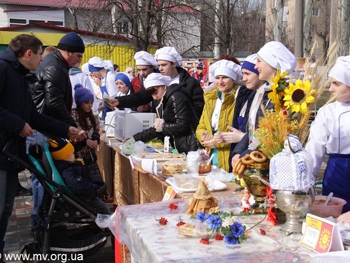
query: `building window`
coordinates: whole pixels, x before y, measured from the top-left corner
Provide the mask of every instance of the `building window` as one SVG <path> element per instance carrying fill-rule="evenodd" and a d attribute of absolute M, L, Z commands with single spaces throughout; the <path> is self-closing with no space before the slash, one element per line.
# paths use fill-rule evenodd
<path fill-rule="evenodd" d="M 26 23 L 26 19 L 10 19 L 10 26 L 19 25 L 25 25 Z"/>
<path fill-rule="evenodd" d="M 28 24 L 41 23 L 46 21 L 43 20 L 30 20 L 29 19 Z"/>
<path fill-rule="evenodd" d="M 319 15 L 319 8 L 313 8 L 312 11 L 312 16 L 314 17 L 318 17 Z"/>
<path fill-rule="evenodd" d="M 46 21 L 54 25 L 61 26 L 63 26 L 63 22 L 59 21 Z"/>
<path fill-rule="evenodd" d="M 128 33 L 128 22 L 126 21 L 122 21 L 124 22 L 119 22 L 117 23 L 117 27 L 118 33 Z"/>

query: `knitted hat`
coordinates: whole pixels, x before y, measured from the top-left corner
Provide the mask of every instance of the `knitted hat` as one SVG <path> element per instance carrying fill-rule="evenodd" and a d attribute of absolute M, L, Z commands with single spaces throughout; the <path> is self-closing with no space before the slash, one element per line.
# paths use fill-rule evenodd
<path fill-rule="evenodd" d="M 158 65 L 156 59 L 149 53 L 145 51 L 140 51 L 135 53 L 134 58 L 136 66 L 153 66 L 154 68 L 158 68 Z"/>
<path fill-rule="evenodd" d="M 144 81 L 144 85 L 145 89 L 147 89 L 151 87 L 161 86 L 166 85 L 164 86 L 169 86 L 172 80 L 171 77 L 162 75 L 161 73 L 150 73 Z"/>
<path fill-rule="evenodd" d="M 339 81 L 348 86 L 350 86 L 350 56 L 342 56 L 338 57 L 335 64 L 329 73 L 329 77 L 331 77 Z"/>
<path fill-rule="evenodd" d="M 240 81 L 242 78 L 241 67 L 237 64 L 232 61 L 227 60 L 223 59 L 216 62 L 211 65 L 210 64 L 209 70 L 211 75 L 215 77 L 218 76 L 226 76 L 234 80 L 235 81 Z"/>
<path fill-rule="evenodd" d="M 199 62 L 196 68 L 199 69 L 204 69 L 204 66 L 202 62 Z"/>
<path fill-rule="evenodd" d="M 257 55 L 261 58 L 269 65 L 273 68 L 276 69 L 280 69 L 282 73 L 283 72 L 286 72 L 291 73 L 294 69 L 296 67 L 297 63 L 295 56 L 281 43 L 277 41 L 272 41 L 267 43 L 258 51 Z"/>
<path fill-rule="evenodd" d="M 90 58 L 88 62 L 89 66 L 89 71 L 92 72 L 96 72 L 101 70 L 105 68 L 105 64 L 101 58 L 96 56 L 91 58 Z"/>
<path fill-rule="evenodd" d="M 132 84 L 131 84 L 129 76 L 124 73 L 118 73 L 117 75 L 116 73 L 115 80 L 115 81 L 120 80 L 124 82 L 129 88 L 132 88 Z"/>
<path fill-rule="evenodd" d="M 84 43 L 82 39 L 78 34 L 74 32 L 71 32 L 62 37 L 57 46 L 58 49 L 65 50 L 71 52 L 75 52 L 84 53 L 85 48 Z"/>
<path fill-rule="evenodd" d="M 158 49 L 155 53 L 155 58 L 158 62 L 158 60 L 163 60 L 177 63 L 177 66 L 181 66 L 182 64 L 182 58 L 180 54 L 172 47 L 165 47 Z"/>
<path fill-rule="evenodd" d="M 71 142 L 66 139 L 62 138 L 49 138 L 48 140 L 50 147 L 49 145 L 49 150 L 53 159 L 56 160 L 65 160 L 69 158 L 73 153 L 74 155 L 74 147 L 71 143 Z"/>
<path fill-rule="evenodd" d="M 257 62 L 257 54 L 252 54 L 247 57 L 242 64 L 241 69 L 245 69 L 250 71 L 258 75 L 259 75 L 259 71 L 254 68 Z"/>
<path fill-rule="evenodd" d="M 75 102 L 78 107 L 85 102 L 90 101 L 94 102 L 94 96 L 89 89 L 85 88 L 79 83 L 75 85 L 74 90 L 75 91 L 74 98 Z"/>

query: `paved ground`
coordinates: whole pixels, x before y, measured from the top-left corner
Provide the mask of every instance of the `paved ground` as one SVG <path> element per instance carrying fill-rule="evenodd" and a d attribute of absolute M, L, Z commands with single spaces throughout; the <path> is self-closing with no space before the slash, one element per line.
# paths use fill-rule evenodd
<path fill-rule="evenodd" d="M 19 254 L 20 249 L 25 243 L 33 241 L 30 230 L 31 226 L 30 220 L 30 216 L 33 209 L 32 202 L 32 196 L 18 196 L 15 200 L 14 210 L 10 218 L 5 240 L 6 243 L 4 253 L 7 254 Z M 109 240 L 105 247 L 99 251 L 99 252 L 92 256 L 84 259 L 83 262 L 94 263 L 114 263 L 114 251 L 111 245 L 111 241 Z M 19 175 L 21 185 L 28 189 L 31 187 L 31 181 L 29 172 L 25 171 Z M 5 261 L 10 262 L 20 263 L 21 261 L 14 261 Z M 73 262 L 79 262 L 78 260 Z"/>

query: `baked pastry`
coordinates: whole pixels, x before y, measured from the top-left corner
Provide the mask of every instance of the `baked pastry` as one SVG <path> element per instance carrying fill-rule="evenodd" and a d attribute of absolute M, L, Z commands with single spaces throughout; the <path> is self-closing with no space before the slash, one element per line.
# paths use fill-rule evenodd
<path fill-rule="evenodd" d="M 211 213 L 214 211 L 218 210 L 218 202 L 216 198 L 212 196 L 205 182 L 205 181 L 202 180 L 199 184 L 197 189 L 194 195 L 190 200 L 190 203 L 188 208 L 186 211 L 186 213 L 194 215 L 198 213 L 199 211 L 203 211 L 205 213 Z"/>
<path fill-rule="evenodd" d="M 174 175 L 175 174 L 182 174 L 184 169 L 184 167 L 186 164 L 185 162 L 181 161 L 167 161 L 162 164 L 162 172 L 163 176 L 165 176 L 169 177 Z"/>
<path fill-rule="evenodd" d="M 192 224 L 189 224 L 185 223 L 177 228 L 179 234 L 186 235 L 184 236 L 198 237 L 207 236 L 208 234 L 206 228 L 202 229 L 196 228 L 196 226 Z"/>

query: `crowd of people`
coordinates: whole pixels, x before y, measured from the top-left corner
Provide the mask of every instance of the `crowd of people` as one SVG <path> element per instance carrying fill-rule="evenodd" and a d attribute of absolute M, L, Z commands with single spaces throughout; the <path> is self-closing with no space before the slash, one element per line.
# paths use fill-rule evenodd
<path fill-rule="evenodd" d="M 82 38 L 73 31 L 62 37 L 57 46 L 48 48 L 42 53 L 43 42 L 31 35 L 20 35 L 12 39 L 7 50 L 0 53 L 0 149 L 9 141 L 14 141 L 10 150 L 23 158 L 27 150 L 34 144 L 49 143 L 53 158 L 73 192 L 92 200 L 103 213 L 109 212 L 97 197 L 104 188 L 97 164 L 95 151 L 98 147 L 101 133 L 100 123 L 104 121 L 108 111 L 128 108 L 140 112 L 153 112 L 157 114 L 153 127 L 133 135 L 132 139 L 146 142 L 155 138 L 163 140 L 166 135 L 170 137 L 171 146 L 179 152 L 186 153 L 204 148 L 212 157 L 212 163 L 229 172 L 239 158 L 249 151 L 249 145 L 254 142 L 253 131 L 258 128 L 258 118 L 263 115 L 262 108 L 267 109 L 274 107 L 267 95 L 271 91 L 269 83 L 277 70 L 290 73 L 296 68 L 296 58 L 282 43 L 275 41 L 266 43 L 258 52 L 247 57 L 243 63 L 233 56 L 223 55 L 210 65 L 207 75 L 203 73 L 204 66 L 200 62 L 192 76 L 182 65 L 182 57 L 174 47 L 164 47 L 157 50 L 154 56 L 146 51 L 135 52 L 135 67 L 127 67 L 124 73 L 111 61 L 96 56 L 89 58 L 87 63 L 81 65 L 85 48 Z M 329 90 L 336 97 L 336 101 L 321 108 L 311 128 L 309 141 L 306 146 L 315 161 L 313 173 L 315 177 L 325 154 L 330 156 L 324 180 L 324 195 L 330 192 L 348 201 L 339 220 L 350 222 L 350 199 L 349 188 L 350 144 L 347 139 L 350 134 L 349 123 L 350 101 L 350 56 L 339 57 L 329 76 L 333 79 Z M 0 253 L 3 252 L 7 223 L 12 211 L 18 180 L 19 166 L 0 152 Z M 43 193 L 43 188 L 32 174 L 34 210 L 32 218 L 32 229 L 36 228 L 36 221 Z M 83 159 L 79 167 L 73 159 Z"/>

